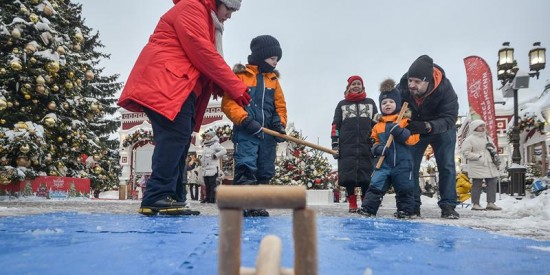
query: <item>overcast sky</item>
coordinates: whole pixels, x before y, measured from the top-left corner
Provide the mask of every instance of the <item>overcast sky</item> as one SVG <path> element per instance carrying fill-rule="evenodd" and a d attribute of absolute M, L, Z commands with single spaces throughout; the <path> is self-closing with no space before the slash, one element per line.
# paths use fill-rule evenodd
<path fill-rule="evenodd" d="M 467 115 L 466 75 L 463 60 L 467 56 L 476 55 L 485 59 L 493 71 L 493 82 L 495 90 L 501 86 L 495 75 L 498 50 L 504 41 L 509 41 L 515 49 L 515 56 L 521 70 L 528 71 L 528 54 L 533 42 L 539 41 L 550 51 L 550 0 L 466 0 L 458 1 L 424 0 L 388 0 L 384 1 L 350 0 L 335 1 L 285 0 L 270 1 L 260 0 L 244 0 L 241 7 L 225 25 L 224 50 L 226 61 L 231 66 L 237 63 L 245 63 L 250 52 L 249 45 L 251 39 L 257 35 L 268 34 L 275 36 L 280 42 L 284 54 L 277 68 L 281 73 L 281 82 L 287 102 L 289 120 L 311 141 L 326 147 L 330 147 L 330 128 L 336 104 L 342 99 L 347 77 L 357 74 L 363 77 L 368 97 L 374 98 L 378 105 L 379 83 L 388 77 L 398 80 L 419 55 L 428 54 L 443 68 L 458 94 L 461 115 Z M 159 19 L 173 4 L 171 0 L 78 0 L 83 6 L 83 15 L 86 19 L 86 25 L 100 32 L 101 41 L 105 44 L 104 52 L 111 54 L 111 59 L 102 63 L 109 74 L 116 73 L 121 75 L 120 80 L 125 81 L 136 59 Z M 546 67 L 539 80 L 531 79 L 531 87 L 542 92 L 546 80 L 550 78 L 550 66 Z"/>

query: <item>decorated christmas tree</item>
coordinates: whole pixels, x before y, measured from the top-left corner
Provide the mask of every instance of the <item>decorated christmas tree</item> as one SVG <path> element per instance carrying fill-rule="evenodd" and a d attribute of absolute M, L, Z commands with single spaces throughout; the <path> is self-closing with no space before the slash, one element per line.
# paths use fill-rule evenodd
<path fill-rule="evenodd" d="M 279 185 L 305 185 L 309 189 L 331 189 L 334 183 L 332 178 L 329 174 L 331 171 L 331 166 L 327 158 L 323 156 L 322 152 L 294 143 L 288 142 L 285 156 L 276 162 L 275 175 L 270 184 Z M 291 129 L 287 132 L 290 136 L 301 139 L 304 139 L 298 131 Z"/>
<path fill-rule="evenodd" d="M 85 26 L 81 14 L 81 5 L 72 3 L 68 0 L 14 0 L 2 2 L 0 10 L 0 184 L 6 184 L 43 175 L 90 178 L 92 189 L 100 190 L 116 186 L 120 172 L 117 140 L 110 140 L 109 135 L 117 130 L 119 121 L 111 117 L 117 111 L 115 94 L 121 87 L 121 83 L 117 82 L 118 75 L 105 75 L 98 65 L 101 60 L 110 56 L 97 50 L 102 47 L 98 33 Z"/>

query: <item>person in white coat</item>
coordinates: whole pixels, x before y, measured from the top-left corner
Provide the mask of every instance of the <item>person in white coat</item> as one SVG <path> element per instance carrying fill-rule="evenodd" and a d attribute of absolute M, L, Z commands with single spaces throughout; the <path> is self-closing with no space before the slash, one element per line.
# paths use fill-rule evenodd
<path fill-rule="evenodd" d="M 220 158 L 224 156 L 227 152 L 225 148 L 219 143 L 219 139 L 216 135 L 214 131 L 207 131 L 205 135 L 203 156 L 202 159 L 202 165 L 204 176 L 204 180 L 206 188 L 206 194 L 205 203 L 215 203 L 215 195 L 216 181 L 220 172 L 219 163 Z"/>
<path fill-rule="evenodd" d="M 497 179 L 500 173 L 497 166 L 493 161 L 490 150 L 496 154 L 494 144 L 487 134 L 485 121 L 481 120 L 475 120 L 470 123 L 469 134 L 463 142 L 460 150 L 466 160 L 468 175 L 472 179 L 471 200 L 473 205 L 471 210 L 502 210 L 495 203 L 496 199 Z M 481 207 L 480 202 L 480 197 L 482 190 L 483 180 L 486 184 L 487 200 L 487 204 L 486 208 Z"/>

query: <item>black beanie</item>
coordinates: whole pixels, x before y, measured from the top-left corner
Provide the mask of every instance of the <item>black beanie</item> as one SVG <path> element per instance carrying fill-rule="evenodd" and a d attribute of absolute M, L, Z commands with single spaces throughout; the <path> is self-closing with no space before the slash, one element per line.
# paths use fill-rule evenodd
<path fill-rule="evenodd" d="M 279 43 L 277 39 L 269 35 L 263 35 L 255 37 L 252 41 L 250 45 L 251 53 L 248 58 L 248 63 L 250 64 L 259 66 L 262 72 L 273 71 L 274 68 L 269 69 L 268 67 L 273 67 L 266 64 L 264 60 L 271 57 L 276 56 L 278 57 L 278 61 L 280 61 L 282 57 L 282 50 Z"/>
<path fill-rule="evenodd" d="M 382 101 L 385 99 L 391 99 L 395 102 L 396 106 L 396 107 L 395 111 L 391 114 L 395 114 L 399 112 L 401 108 L 401 96 L 399 92 L 395 87 L 396 83 L 393 79 L 385 79 L 381 84 L 380 88 L 379 105 L 382 110 Z M 392 115 L 390 114 L 384 114 L 383 112 L 383 115 Z"/>
<path fill-rule="evenodd" d="M 430 82 L 433 78 L 433 59 L 427 55 L 423 55 L 419 57 L 411 64 L 411 65 L 408 71 L 408 73 L 407 77 L 412 77 L 421 79 L 421 80 Z"/>

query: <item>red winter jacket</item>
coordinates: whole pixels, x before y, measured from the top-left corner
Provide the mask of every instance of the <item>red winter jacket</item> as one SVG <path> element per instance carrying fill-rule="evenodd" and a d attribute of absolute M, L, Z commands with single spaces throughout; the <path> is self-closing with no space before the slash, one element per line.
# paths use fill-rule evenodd
<path fill-rule="evenodd" d="M 130 111 L 141 112 L 146 107 L 155 111 L 169 119 L 173 120 L 180 110 L 183 104 L 195 87 L 202 87 L 195 109 L 196 125 L 195 130 L 200 129 L 203 116 L 209 100 L 212 93 L 221 94 L 220 88 L 228 95 L 233 98 L 239 97 L 248 88 L 235 75 L 216 49 L 215 44 L 215 31 L 211 14 L 216 8 L 214 0 L 174 0 L 175 6 L 162 16 L 148 42 L 140 54 L 130 74 L 117 105 Z"/>

